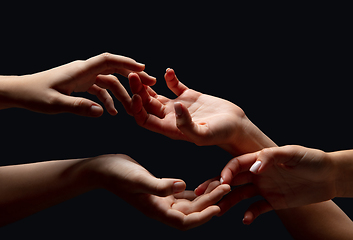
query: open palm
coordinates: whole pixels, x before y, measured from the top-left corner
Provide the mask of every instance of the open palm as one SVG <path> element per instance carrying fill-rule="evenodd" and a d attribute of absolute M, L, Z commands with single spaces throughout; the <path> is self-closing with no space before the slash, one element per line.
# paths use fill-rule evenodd
<path fill-rule="evenodd" d="M 239 120 L 245 116 L 243 111 L 237 106 L 232 103 L 222 99 L 198 92 L 188 88 L 179 81 L 172 69 L 168 69 L 165 75 L 165 79 L 170 90 L 177 95 L 177 99 L 170 99 L 163 96 L 159 95 L 149 87 L 145 87 L 140 80 L 138 75 L 133 73 L 129 75 L 130 87 L 134 95 L 132 103 L 132 109 L 136 122 L 141 126 L 152 131 L 163 134 L 173 139 L 178 139 L 193 142 L 198 145 L 218 145 L 227 143 L 231 141 L 236 133 Z"/>

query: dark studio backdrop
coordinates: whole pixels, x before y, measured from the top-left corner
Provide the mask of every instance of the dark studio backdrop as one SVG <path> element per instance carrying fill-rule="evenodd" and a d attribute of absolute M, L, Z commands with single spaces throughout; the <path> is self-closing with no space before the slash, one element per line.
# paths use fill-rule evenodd
<path fill-rule="evenodd" d="M 353 132 L 350 89 L 351 71 L 348 34 L 347 17 L 343 11 L 344 7 L 320 6 L 230 6 L 226 4 L 203 6 L 186 4 L 156 5 L 121 5 L 117 3 L 113 6 L 95 3 L 78 7 L 66 5 L 30 6 L 3 6 L 5 14 L 1 16 L 0 75 L 17 75 L 34 73 L 52 68 L 75 60 L 88 58 L 106 51 L 130 57 L 146 65 L 146 72 L 157 78 L 157 84 L 154 88 L 158 93 L 170 97 L 175 97 L 167 88 L 163 78 L 166 67 L 172 67 L 185 85 L 198 91 L 226 99 L 240 106 L 251 120 L 279 145 L 296 144 L 331 151 L 352 148 L 351 137 Z M 71 114 L 45 115 L 18 109 L 0 110 L 1 135 L 1 165 L 19 164 L 50 160 L 89 157 L 111 153 L 123 153 L 132 157 L 156 176 L 179 178 L 186 180 L 188 189 L 193 189 L 205 180 L 217 175 L 232 157 L 218 147 L 199 147 L 191 143 L 172 140 L 139 127 L 116 100 L 119 113 L 113 117 L 106 113 L 98 119 L 76 116 Z M 75 198 L 0 229 L 0 239 L 15 239 L 25 236 L 41 239 L 84 238 L 116 239 L 128 236 L 135 238 L 147 237 L 166 238 L 217 237 L 234 235 L 234 239 L 245 236 L 250 240 L 267 235 L 277 239 L 291 239 L 276 214 L 272 211 L 260 217 L 250 226 L 244 226 L 241 221 L 245 210 L 254 200 L 245 201 L 237 205 L 221 218 L 216 217 L 201 227 L 184 232 L 180 232 L 154 220 L 148 218 L 108 191 L 96 190 Z M 349 209 L 350 199 L 337 199 L 337 203 L 352 217 L 353 211 Z M 120 76 L 121 82 L 128 88 L 128 80 Z M 87 94 L 82 95 L 97 100 Z"/>

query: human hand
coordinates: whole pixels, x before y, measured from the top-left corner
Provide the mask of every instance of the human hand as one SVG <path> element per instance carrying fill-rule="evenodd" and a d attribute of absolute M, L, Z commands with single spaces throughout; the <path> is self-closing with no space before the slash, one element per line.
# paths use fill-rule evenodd
<path fill-rule="evenodd" d="M 116 77 L 110 74 L 117 73 L 126 76 L 132 72 L 137 72 L 142 82 L 146 85 L 155 85 L 156 79 L 143 72 L 145 66 L 130 58 L 106 53 L 91 58 L 85 61 L 75 61 L 40 73 L 18 77 L 11 79 L 12 87 L 10 98 L 14 106 L 24 108 L 38 112 L 52 114 L 68 112 L 84 116 L 95 117 L 101 116 L 103 112 L 103 108 L 98 104 L 85 98 L 70 96 L 73 92 L 87 92 L 97 96 L 100 101 L 104 104 L 108 112 L 112 115 L 118 114 L 114 106 L 114 101 L 106 89 L 109 89 L 124 106 L 127 112 L 130 114 L 131 98 L 123 86 Z"/>
<path fill-rule="evenodd" d="M 182 180 L 165 178 L 159 179 L 155 177 L 135 161 L 126 155 L 104 155 L 96 158 L 92 162 L 91 168 L 95 174 L 89 178 L 98 181 L 97 187 L 102 187 L 114 193 L 142 212 L 147 216 L 160 221 L 168 225 L 181 230 L 186 230 L 200 225 L 208 221 L 214 216 L 220 212 L 220 208 L 214 204 L 218 202 L 222 197 L 230 191 L 230 186 L 225 184 L 221 185 L 217 184 L 213 184 L 203 195 L 198 197 L 191 191 L 184 191 L 186 185 Z"/>
<path fill-rule="evenodd" d="M 219 204 L 221 211 L 219 215 L 223 214 L 240 201 L 259 195 L 263 196 L 266 200 L 261 200 L 252 204 L 246 212 L 243 221 L 246 225 L 252 223 L 259 215 L 274 209 L 276 210 L 296 207 L 313 203 L 321 202 L 336 197 L 335 175 L 333 163 L 325 152 L 319 150 L 306 148 L 299 146 L 286 146 L 282 147 L 270 148 L 264 150 L 234 158 L 226 165 L 221 174 L 222 182 L 234 186 L 243 185 L 235 189 L 222 200 Z"/>
<path fill-rule="evenodd" d="M 149 87 L 145 87 L 137 74 L 129 74 L 129 79 L 131 90 L 134 95 L 132 101 L 132 109 L 136 122 L 141 126 L 152 131 L 163 134 L 173 139 L 177 139 L 189 141 L 199 145 L 220 145 L 218 146 L 232 145 L 236 142 L 242 131 L 247 118 L 241 108 L 230 102 L 222 99 L 198 92 L 188 88 L 178 80 L 173 69 L 167 69 L 165 79 L 169 89 L 176 94 L 177 99 L 170 99 L 156 93 Z"/>

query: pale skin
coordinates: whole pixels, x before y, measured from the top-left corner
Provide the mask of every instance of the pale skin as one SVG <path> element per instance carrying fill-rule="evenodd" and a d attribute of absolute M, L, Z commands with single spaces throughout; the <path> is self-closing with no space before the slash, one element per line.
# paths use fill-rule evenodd
<path fill-rule="evenodd" d="M 34 74 L 21 76 L 0 76 L 0 109 L 13 108 L 24 108 L 32 111 L 49 114 L 54 114 L 67 112 L 89 117 L 98 117 L 103 114 L 103 110 L 102 106 L 91 100 L 70 95 L 75 92 L 87 92 L 97 96 L 111 115 L 116 115 L 117 111 L 114 105 L 114 102 L 107 89 L 111 91 L 114 95 L 123 105 L 128 113 L 130 113 L 131 98 L 116 76 L 110 74 L 116 73 L 126 77 L 132 72 L 136 72 L 140 76 L 145 85 L 155 85 L 156 79 L 143 72 L 145 65 L 137 62 L 130 58 L 122 56 L 105 53 L 83 61 L 76 61 L 42 72 Z"/>
<path fill-rule="evenodd" d="M 228 151 L 235 157 L 245 154 L 259 151 L 263 149 L 277 147 L 275 143 L 263 133 L 248 119 L 243 111 L 233 103 L 189 89 L 179 81 L 172 69 L 167 69 L 165 79 L 169 89 L 177 95 L 176 99 L 170 99 L 157 94 L 150 87 L 144 86 L 137 75 L 133 73 L 129 75 L 129 79 L 132 92 L 136 94 L 132 100 L 132 110 L 137 123 L 141 126 L 174 139 L 179 139 L 193 142 L 198 145 L 217 145 Z M 295 239 L 353 239 L 353 223 L 345 213 L 331 200 L 299 207 L 296 203 L 293 208 L 279 210 L 275 211 L 287 229 Z M 255 176 L 250 177 L 249 169 L 256 160 L 254 157 L 252 161 L 246 161 L 246 167 L 234 171 L 222 172 L 222 180 L 224 184 L 235 184 L 251 182 L 243 187 L 244 191 L 233 190 L 218 204 L 221 208 L 220 216 L 241 200 L 260 194 L 257 183 L 251 181 Z M 259 214 L 274 209 L 265 200 L 254 205 L 246 212 L 243 220 L 244 224 L 250 224 Z M 202 195 L 211 183 L 221 177 L 219 176 L 205 182 L 195 189 L 195 194 Z M 328 186 L 328 193 L 324 194 L 323 200 L 331 199 L 333 193 Z M 232 182 L 238 172 L 246 172 L 241 176 Z M 320 156 L 321 151 L 316 150 Z M 322 168 L 327 170 L 327 165 Z"/>
<path fill-rule="evenodd" d="M 99 188 L 104 188 L 114 193 L 145 214 L 175 228 L 186 230 L 203 224 L 220 212 L 220 208 L 215 204 L 226 194 L 230 191 L 229 185 L 220 185 L 219 181 L 214 182 L 201 197 L 190 191 L 185 191 L 186 183 L 179 179 L 157 178 L 128 156 L 116 154 L 106 155 L 85 159 L 61 160 L 20 165 L 0 167 L 0 183 L 6 183 L 0 185 L 0 226 L 8 224 L 86 192 Z M 143 72 L 145 66 L 132 59 L 125 57 L 106 53 L 91 58 L 85 61 L 76 61 L 44 72 L 23 76 L 0 76 L 0 109 L 13 108 L 23 108 L 41 113 L 54 114 L 67 112 L 89 117 L 98 117 L 102 115 L 103 109 L 99 104 L 85 98 L 70 96 L 74 92 L 88 92 L 97 96 L 111 115 L 117 114 L 112 97 L 107 90 L 108 88 L 123 105 L 128 113 L 132 114 L 131 107 L 132 102 L 130 96 L 116 77 L 109 74 L 116 73 L 126 76 L 132 72 L 137 74 L 145 85 L 155 85 L 156 79 Z"/>

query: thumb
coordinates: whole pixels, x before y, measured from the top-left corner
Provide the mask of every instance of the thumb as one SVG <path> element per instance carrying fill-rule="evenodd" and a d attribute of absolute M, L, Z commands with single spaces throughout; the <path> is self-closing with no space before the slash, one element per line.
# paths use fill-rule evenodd
<path fill-rule="evenodd" d="M 185 182 L 181 180 L 177 179 L 162 178 L 162 179 L 155 178 L 155 177 L 151 175 L 147 178 L 149 179 L 145 178 L 142 182 L 141 180 L 141 186 L 139 187 L 141 192 L 155 195 L 163 197 L 182 192 L 185 190 L 186 186 Z"/>
<path fill-rule="evenodd" d="M 58 108 L 58 112 L 67 112 L 83 116 L 92 117 L 98 117 L 102 115 L 104 110 L 103 109 L 100 105 L 90 100 L 83 98 L 63 95 L 59 98 L 59 102 L 57 108 Z"/>
<path fill-rule="evenodd" d="M 279 165 L 289 167 L 287 168 L 295 167 L 305 154 L 301 147 L 295 146 L 282 146 L 284 147 L 279 147 L 267 148 L 260 151 L 257 158 L 255 163 L 251 166 L 250 171 L 256 174 L 262 173 L 267 169 L 273 165 Z"/>
<path fill-rule="evenodd" d="M 192 121 L 192 118 L 188 110 L 183 104 L 179 102 L 175 102 L 174 105 L 175 112 L 176 116 L 176 124 L 178 129 L 189 138 L 193 142 L 198 145 L 202 145 L 203 140 L 204 141 L 207 136 L 206 135 L 206 128 L 204 128 Z"/>

